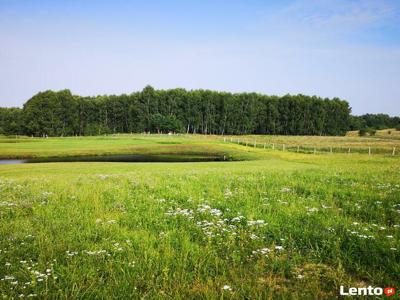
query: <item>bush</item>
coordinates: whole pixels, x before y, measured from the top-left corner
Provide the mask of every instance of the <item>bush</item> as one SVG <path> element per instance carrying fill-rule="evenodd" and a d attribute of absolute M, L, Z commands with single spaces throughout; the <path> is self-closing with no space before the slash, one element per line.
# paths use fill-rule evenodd
<path fill-rule="evenodd" d="M 358 133 L 360 137 L 361 136 L 365 136 L 367 134 L 367 130 L 365 129 L 360 129 Z"/>
<path fill-rule="evenodd" d="M 165 116 L 160 114 L 156 114 L 152 116 L 151 121 L 151 131 L 159 133 L 178 132 L 182 131 L 182 126 L 179 120 L 174 116 Z"/>

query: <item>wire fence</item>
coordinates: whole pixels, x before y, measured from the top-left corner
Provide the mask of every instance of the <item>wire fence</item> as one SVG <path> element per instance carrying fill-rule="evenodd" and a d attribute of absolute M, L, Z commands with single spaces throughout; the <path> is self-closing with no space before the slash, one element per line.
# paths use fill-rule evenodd
<path fill-rule="evenodd" d="M 376 154 L 384 154 L 394 156 L 399 155 L 400 151 L 394 147 L 390 149 L 386 148 L 379 148 L 370 146 L 366 147 L 346 147 L 340 146 L 336 147 L 330 146 L 310 146 L 298 145 L 279 143 L 274 143 L 260 142 L 256 140 L 252 140 L 236 138 L 227 138 L 225 137 L 222 141 L 232 143 L 248 147 L 264 149 L 270 149 L 280 151 L 287 151 L 300 153 L 313 154 L 322 154 L 345 153 L 350 154 L 355 153 L 371 155 Z"/>

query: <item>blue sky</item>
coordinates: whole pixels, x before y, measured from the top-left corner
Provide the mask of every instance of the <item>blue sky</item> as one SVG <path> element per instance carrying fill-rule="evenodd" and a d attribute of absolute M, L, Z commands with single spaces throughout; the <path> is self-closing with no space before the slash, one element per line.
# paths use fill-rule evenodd
<path fill-rule="evenodd" d="M 97 1 L 91 0 L 73 1 L 26 1 L 0 0 L 0 106 L 20 106 L 34 94 L 41 90 L 70 88 L 74 94 L 87 95 L 128 93 L 141 89 L 148 84 L 161 89 L 180 87 L 191 89 L 203 88 L 235 92 L 248 91 L 279 95 L 300 93 L 325 97 L 339 97 L 349 101 L 355 114 L 384 112 L 393 115 L 400 115 L 400 0 L 296 0 L 272 1 L 238 0 L 158 1 Z"/>

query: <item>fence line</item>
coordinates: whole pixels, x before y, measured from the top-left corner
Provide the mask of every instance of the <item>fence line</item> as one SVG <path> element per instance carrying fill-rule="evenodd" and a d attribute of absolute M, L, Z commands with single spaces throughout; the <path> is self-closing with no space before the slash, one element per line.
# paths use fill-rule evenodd
<path fill-rule="evenodd" d="M 375 150 L 370 145 L 366 148 L 352 147 L 334 147 L 330 146 L 322 147 L 313 146 L 291 145 L 282 144 L 281 148 L 280 145 L 275 143 L 257 142 L 257 140 L 251 141 L 244 139 L 244 140 L 229 138 L 231 139 L 224 138 L 223 141 L 225 142 L 229 142 L 248 147 L 263 149 L 270 149 L 280 151 L 288 151 L 300 153 L 317 154 L 322 153 L 320 154 L 329 153 L 331 154 L 336 153 L 349 153 L 347 154 L 355 153 L 372 155 L 375 154 L 386 154 L 394 156 L 399 154 L 396 150 L 396 146 L 391 149 L 393 150 L 381 148 L 375 148 Z"/>

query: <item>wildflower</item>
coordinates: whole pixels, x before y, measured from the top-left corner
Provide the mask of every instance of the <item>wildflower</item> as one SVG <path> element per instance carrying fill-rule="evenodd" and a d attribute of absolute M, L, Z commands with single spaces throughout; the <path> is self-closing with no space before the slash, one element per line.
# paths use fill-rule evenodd
<path fill-rule="evenodd" d="M 253 255 L 259 254 L 266 255 L 272 251 L 268 248 L 263 248 L 261 249 L 260 249 L 253 251 L 252 252 Z"/>
<path fill-rule="evenodd" d="M 224 285 L 222 288 L 223 290 L 232 291 L 232 288 L 228 285 Z"/>
<path fill-rule="evenodd" d="M 224 195 L 225 198 L 228 198 L 233 196 L 233 194 L 229 188 L 226 188 Z"/>
<path fill-rule="evenodd" d="M 257 239 L 260 237 L 256 236 L 258 235 L 252 234 L 250 236 L 251 239 Z"/>
<path fill-rule="evenodd" d="M 233 218 L 232 217 L 231 222 L 239 222 L 243 219 L 245 218 L 242 216 L 238 216 Z"/>
<path fill-rule="evenodd" d="M 102 250 L 92 251 L 84 250 L 83 252 L 88 255 L 97 255 L 106 254 L 107 252 L 106 250 L 100 249 Z"/>
<path fill-rule="evenodd" d="M 320 210 L 318 208 L 314 207 L 310 208 L 309 207 L 307 211 L 310 213 L 317 212 Z"/>
<path fill-rule="evenodd" d="M 135 261 L 131 261 L 133 262 L 129 262 L 128 266 L 130 267 L 134 267 L 135 265 Z"/>
<path fill-rule="evenodd" d="M 71 257 L 76 255 L 79 253 L 77 252 L 67 250 L 66 253 L 67 255 Z"/>
<path fill-rule="evenodd" d="M 247 222 L 248 226 L 261 225 L 259 226 L 266 225 L 264 220 L 250 220 Z"/>

